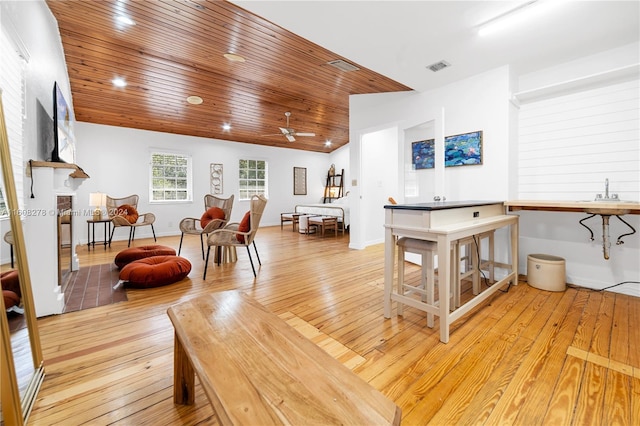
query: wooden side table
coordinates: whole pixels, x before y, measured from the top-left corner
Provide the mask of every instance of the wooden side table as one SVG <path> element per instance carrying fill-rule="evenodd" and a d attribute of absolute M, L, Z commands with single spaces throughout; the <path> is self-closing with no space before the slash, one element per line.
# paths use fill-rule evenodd
<path fill-rule="evenodd" d="M 87 219 L 87 242 L 88 250 L 91 250 L 92 245 L 95 251 L 95 224 L 104 223 L 104 239 L 103 244 L 106 251 L 107 243 L 110 248 L 110 242 L 108 237 L 111 232 L 111 219 L 106 218 L 106 219 L 95 220 L 91 219 Z"/>

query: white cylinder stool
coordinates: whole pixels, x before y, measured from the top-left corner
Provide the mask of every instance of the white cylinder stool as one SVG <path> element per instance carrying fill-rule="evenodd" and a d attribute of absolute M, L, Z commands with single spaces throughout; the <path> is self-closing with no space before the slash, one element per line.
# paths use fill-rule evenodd
<path fill-rule="evenodd" d="M 557 292 L 566 290 L 566 281 L 565 276 L 566 272 L 565 259 L 561 257 L 544 254 L 528 254 L 527 271 L 527 280 L 529 285 L 538 289 Z"/>

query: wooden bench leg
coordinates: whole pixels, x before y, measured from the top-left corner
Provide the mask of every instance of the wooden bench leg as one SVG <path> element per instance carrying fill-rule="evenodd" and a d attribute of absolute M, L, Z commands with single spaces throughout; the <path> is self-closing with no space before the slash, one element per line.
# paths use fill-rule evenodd
<path fill-rule="evenodd" d="M 194 403 L 195 389 L 195 373 L 190 361 L 177 335 L 174 335 L 174 403 L 182 405 L 191 405 Z"/>

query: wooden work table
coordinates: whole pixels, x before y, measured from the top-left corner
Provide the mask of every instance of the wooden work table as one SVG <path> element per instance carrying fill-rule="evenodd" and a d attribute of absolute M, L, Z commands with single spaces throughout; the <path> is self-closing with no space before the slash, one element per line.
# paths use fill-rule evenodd
<path fill-rule="evenodd" d="M 168 314 L 175 328 L 174 401 L 178 404 L 192 404 L 194 399 L 194 373 L 198 377 L 221 425 L 324 424 L 340 424 L 367 425 L 400 424 L 401 411 L 398 406 L 323 350 L 247 295 L 238 291 L 225 291 L 205 295 L 168 308 Z"/>
<path fill-rule="evenodd" d="M 505 208 L 502 202 L 490 201 L 459 201 L 447 202 L 385 205 L 385 265 L 384 288 L 384 317 L 390 319 L 393 301 L 406 303 L 410 301 L 394 289 L 393 282 L 397 238 L 404 237 L 428 241 L 437 242 L 438 264 L 439 300 L 437 312 L 432 312 L 440 318 L 440 342 L 448 343 L 450 324 L 461 317 L 508 283 L 517 284 L 518 264 L 518 215 L 505 215 Z M 450 254 L 452 243 L 470 237 L 493 231 L 504 227 L 510 228 L 510 247 L 511 263 L 506 276 L 458 308 L 450 312 L 450 293 L 453 287 L 452 281 L 458 278 L 451 275 L 452 260 Z M 419 304 L 411 304 L 419 309 Z"/>
<path fill-rule="evenodd" d="M 640 203 L 634 202 L 610 201 L 568 201 L 546 200 L 514 200 L 503 203 L 510 211 L 527 210 L 546 211 L 569 212 L 579 212 L 591 214 L 640 214 Z"/>

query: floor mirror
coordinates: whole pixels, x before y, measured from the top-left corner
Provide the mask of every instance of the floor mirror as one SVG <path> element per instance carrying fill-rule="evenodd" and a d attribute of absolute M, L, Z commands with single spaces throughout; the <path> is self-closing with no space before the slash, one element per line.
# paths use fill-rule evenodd
<path fill-rule="evenodd" d="M 13 250 L 20 283 L 23 323 L 22 328 L 9 327 L 9 321 L 3 298 L 0 298 L 0 329 L 2 336 L 2 350 L 0 354 L 0 377 L 2 377 L 0 392 L 0 424 L 9 425 L 25 425 L 44 376 L 43 359 L 34 307 L 32 290 L 21 218 L 14 177 L 4 112 L 2 104 L 2 93 L 0 89 L 0 154 L 3 182 L 3 193 L 8 211 L 13 239 Z"/>

